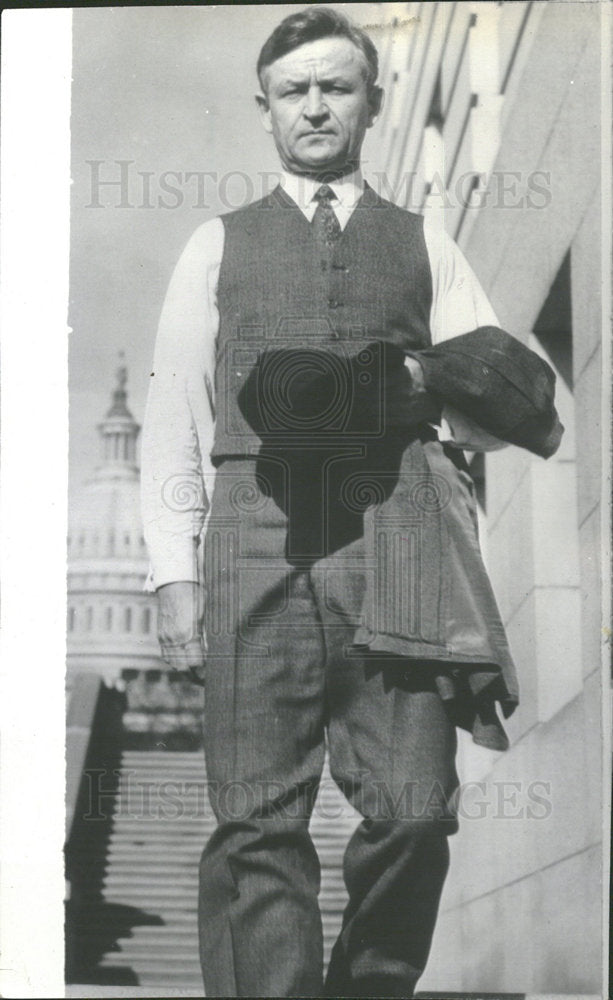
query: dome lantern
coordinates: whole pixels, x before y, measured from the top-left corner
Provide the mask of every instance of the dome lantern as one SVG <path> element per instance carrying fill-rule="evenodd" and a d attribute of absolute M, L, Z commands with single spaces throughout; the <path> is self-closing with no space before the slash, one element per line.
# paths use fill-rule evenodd
<path fill-rule="evenodd" d="M 103 421 L 97 426 L 103 442 L 103 460 L 106 467 L 126 466 L 136 471 L 136 444 L 140 428 L 127 405 L 127 392 L 126 387 L 128 375 L 126 367 L 123 363 L 124 355 L 120 352 L 120 365 L 117 370 L 116 375 L 117 383 L 112 393 L 112 403 Z"/>

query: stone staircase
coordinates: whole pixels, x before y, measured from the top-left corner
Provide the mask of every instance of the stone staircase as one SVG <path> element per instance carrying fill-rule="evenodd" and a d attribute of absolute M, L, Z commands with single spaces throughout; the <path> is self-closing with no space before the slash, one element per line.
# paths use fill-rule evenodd
<path fill-rule="evenodd" d="M 95 859 L 91 839 L 82 835 L 74 850 L 81 859 L 81 871 L 91 875 L 83 880 L 72 909 L 73 949 L 79 956 L 76 982 L 189 990 L 192 996 L 203 995 L 198 956 L 197 921 L 198 866 L 201 849 L 216 825 L 206 796 L 203 751 L 125 750 L 114 770 L 115 787 L 104 794 L 108 819 L 106 838 L 97 830 L 99 859 Z M 310 829 L 322 863 L 321 904 L 326 962 L 339 928 L 346 897 L 342 876 L 342 856 L 347 840 L 359 819 L 333 783 L 326 768 Z"/>

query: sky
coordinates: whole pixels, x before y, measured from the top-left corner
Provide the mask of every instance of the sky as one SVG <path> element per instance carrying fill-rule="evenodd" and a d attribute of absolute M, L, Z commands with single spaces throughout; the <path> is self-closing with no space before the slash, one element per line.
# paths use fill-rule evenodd
<path fill-rule="evenodd" d="M 255 66 L 261 45 L 283 17 L 304 5 L 257 5 L 101 8 L 81 8 L 73 10 L 72 166 L 70 302 L 70 488 L 78 487 L 99 459 L 100 449 L 96 428 L 108 407 L 121 350 L 129 371 L 129 403 L 136 419 L 142 421 L 157 324 L 172 269 L 193 230 L 210 217 L 260 197 L 266 191 L 266 175 L 279 169 L 273 142 L 260 125 L 253 98 L 257 85 Z M 381 16 L 381 4 L 335 4 L 360 25 L 374 25 Z M 376 126 L 369 134 L 364 148 L 364 160 L 377 166 Z"/>

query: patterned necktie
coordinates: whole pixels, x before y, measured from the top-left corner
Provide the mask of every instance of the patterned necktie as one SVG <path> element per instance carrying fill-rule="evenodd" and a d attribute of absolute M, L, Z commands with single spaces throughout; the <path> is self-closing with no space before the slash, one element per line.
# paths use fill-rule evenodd
<path fill-rule="evenodd" d="M 331 202 L 337 196 L 328 184 L 322 184 L 314 194 L 313 199 L 317 201 L 317 206 L 311 223 L 317 241 L 320 246 L 330 248 L 341 234 L 341 228 Z"/>

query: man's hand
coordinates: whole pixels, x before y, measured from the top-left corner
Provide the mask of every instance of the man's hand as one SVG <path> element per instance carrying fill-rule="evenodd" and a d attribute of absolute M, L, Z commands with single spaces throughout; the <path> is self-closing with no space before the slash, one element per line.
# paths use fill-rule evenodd
<path fill-rule="evenodd" d="M 426 390 L 422 366 L 418 360 L 411 356 L 406 356 L 404 360 L 404 365 L 408 370 L 412 381 L 413 389 L 418 392 L 425 392 Z"/>
<path fill-rule="evenodd" d="M 440 421 L 441 409 L 440 402 L 426 390 L 421 364 L 415 357 L 409 356 L 396 344 L 388 342 L 373 342 L 353 360 L 359 364 L 362 354 L 371 354 L 378 361 L 373 367 L 372 392 L 366 392 L 360 402 L 362 412 L 371 410 L 375 421 L 384 429 L 416 427 L 421 424 Z"/>
<path fill-rule="evenodd" d="M 206 659 L 203 635 L 204 602 L 202 589 L 197 583 L 183 581 L 166 584 L 157 590 L 159 609 L 158 634 L 163 659 L 172 669 L 189 672 L 193 680 L 200 684 L 204 683 Z"/>

